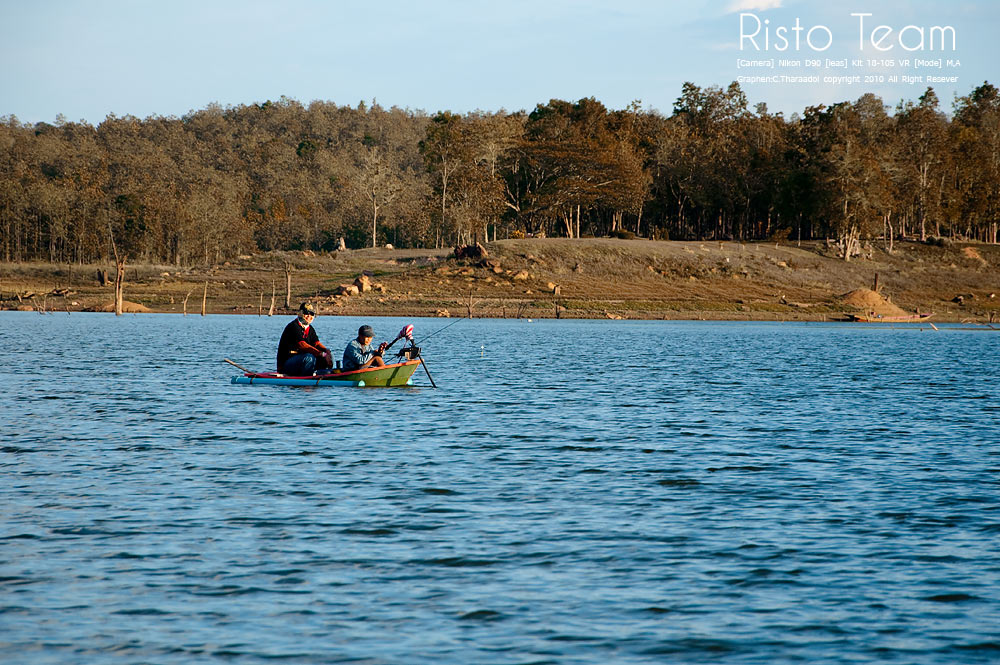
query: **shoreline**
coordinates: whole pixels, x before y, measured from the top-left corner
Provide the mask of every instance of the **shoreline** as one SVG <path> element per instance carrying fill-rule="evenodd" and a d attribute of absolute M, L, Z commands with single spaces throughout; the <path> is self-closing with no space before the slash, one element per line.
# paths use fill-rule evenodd
<path fill-rule="evenodd" d="M 557 321 L 572 322 L 595 321 L 647 323 L 658 322 L 680 323 L 785 324 L 811 324 L 845 326 L 860 329 L 952 330 L 1000 332 L 1000 321 L 974 320 L 969 318 L 927 319 L 908 321 L 866 321 L 837 318 L 822 319 L 818 318 L 706 318 L 686 317 L 664 318 L 632 318 L 610 319 L 598 317 L 557 318 L 553 317 L 523 317 L 519 319 L 484 316 L 477 316 L 470 319 L 488 321 L 519 320 L 529 323 L 544 321 Z M 160 311 L 126 312 L 121 316 L 145 317 L 162 316 L 198 317 L 207 316 L 229 316 L 285 319 L 296 316 L 296 311 L 278 312 L 270 316 L 228 311 L 183 314 L 178 312 Z M 323 319 L 359 318 L 366 319 L 403 319 L 408 317 L 423 319 L 459 320 L 459 317 L 437 317 L 415 314 L 381 314 L 337 314 L 321 315 L 321 326 Z M 86 314 L 115 316 L 113 312 L 100 312 L 85 310 L 24 310 L 0 309 L 0 321 L 6 313 L 38 314 L 44 316 Z"/>
<path fill-rule="evenodd" d="M 848 297 L 851 293 L 879 288 L 875 307 L 892 307 L 881 314 L 933 312 L 932 323 L 1000 322 L 1000 245 L 952 242 L 945 246 L 901 241 L 892 255 L 869 245 L 870 259 L 846 262 L 836 257 L 827 243 L 760 243 L 595 239 L 504 240 L 486 245 L 487 260 L 455 259 L 453 249 L 366 249 L 319 255 L 308 252 L 268 253 L 208 266 L 186 267 L 140 264 L 127 266 L 123 300 L 143 312 L 201 315 L 202 309 L 211 314 L 266 315 L 273 308 L 273 315 L 292 315 L 300 300 L 316 301 L 322 316 L 383 317 L 576 319 L 837 322 L 868 311 Z M 99 285 L 98 275 L 107 265 L 0 264 L 0 310 L 85 311 L 109 307 L 113 300 L 113 284 Z M 292 283 L 285 308 L 287 279 Z"/>

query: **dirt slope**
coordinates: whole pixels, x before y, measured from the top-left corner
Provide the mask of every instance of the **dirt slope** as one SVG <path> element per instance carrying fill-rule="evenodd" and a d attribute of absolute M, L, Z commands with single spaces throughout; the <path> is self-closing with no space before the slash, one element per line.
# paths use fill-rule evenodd
<path fill-rule="evenodd" d="M 588 239 L 503 240 L 486 246 L 492 264 L 453 259 L 452 250 L 354 250 L 337 254 L 269 253 L 219 265 L 185 268 L 149 265 L 129 266 L 125 297 L 154 311 L 177 312 L 199 313 L 206 281 L 208 285 L 207 310 L 213 312 L 267 314 L 274 288 L 276 314 L 285 308 L 285 264 L 291 267 L 293 308 L 301 299 L 315 299 L 327 315 L 467 315 L 470 309 L 475 316 L 596 318 L 830 320 L 876 308 L 877 313 L 935 312 L 935 320 L 1000 320 L 1000 246 L 968 243 L 939 246 L 915 242 L 898 242 L 892 255 L 872 246 L 867 256 L 844 262 L 823 242 L 796 244 Z M 97 267 L 39 264 L 0 264 L 0 307 L 80 311 L 108 303 L 113 287 L 97 285 Z M 346 296 L 336 296 L 340 286 L 352 283 L 365 270 L 382 290 Z M 864 298 L 857 290 L 874 288 L 877 273 L 879 302 Z"/>

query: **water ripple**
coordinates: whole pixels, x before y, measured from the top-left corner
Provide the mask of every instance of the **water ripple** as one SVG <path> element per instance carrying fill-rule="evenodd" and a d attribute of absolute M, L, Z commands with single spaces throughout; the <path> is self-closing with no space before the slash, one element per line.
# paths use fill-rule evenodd
<path fill-rule="evenodd" d="M 0 506 L 2 661 L 42 663 L 220 662 L 513 664 L 536 663 L 993 663 L 1000 652 L 1000 555 L 997 551 L 1000 432 L 996 421 L 998 336 L 825 325 L 541 321 L 467 321 L 424 347 L 440 389 L 383 390 L 299 389 L 231 385 L 223 356 L 267 368 L 282 318 L 75 315 L 62 320 L 30 313 L 1 313 Z M 316 325 L 328 344 L 346 343 L 360 320 L 323 317 Z M 580 339 L 604 350 L 625 339 L 628 346 L 596 358 L 580 353 Z M 56 355 L 37 347 L 55 333 L 63 341 Z M 379 320 L 377 329 L 395 329 L 410 321 Z M 151 365 L 140 365 L 150 343 L 158 348 Z M 415 321 L 429 333 L 440 321 Z"/>

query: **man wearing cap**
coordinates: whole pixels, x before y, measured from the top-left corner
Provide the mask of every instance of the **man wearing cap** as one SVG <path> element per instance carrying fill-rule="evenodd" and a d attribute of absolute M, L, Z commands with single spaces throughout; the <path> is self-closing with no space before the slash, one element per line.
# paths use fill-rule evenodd
<path fill-rule="evenodd" d="M 382 355 L 388 344 L 383 341 L 375 351 L 370 347 L 375 334 L 371 326 L 363 325 L 359 329 L 357 338 L 351 341 L 345 349 L 343 357 L 343 369 L 347 371 L 371 367 L 381 367 L 385 365 Z"/>
<path fill-rule="evenodd" d="M 277 354 L 277 367 L 279 372 L 289 376 L 311 376 L 316 369 L 327 369 L 332 367 L 331 355 L 328 349 L 319 341 L 318 336 L 311 324 L 317 314 L 313 303 L 303 302 L 299 308 L 297 318 L 286 326 L 280 338 Z"/>

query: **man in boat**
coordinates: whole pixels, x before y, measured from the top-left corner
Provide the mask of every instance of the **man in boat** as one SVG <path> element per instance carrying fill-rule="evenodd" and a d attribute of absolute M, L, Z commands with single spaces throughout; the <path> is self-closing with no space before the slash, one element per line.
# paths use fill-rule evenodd
<path fill-rule="evenodd" d="M 316 315 L 315 305 L 303 301 L 298 310 L 298 317 L 285 327 L 279 342 L 277 354 L 277 368 L 279 372 L 288 376 L 310 376 L 318 369 L 332 368 L 331 353 L 319 340 L 312 323 Z"/>
<path fill-rule="evenodd" d="M 371 326 L 363 325 L 359 329 L 357 338 L 351 341 L 345 349 L 342 364 L 345 371 L 374 367 L 381 367 L 385 365 L 382 355 L 388 344 L 383 342 L 374 350 L 371 346 L 375 334 Z"/>

